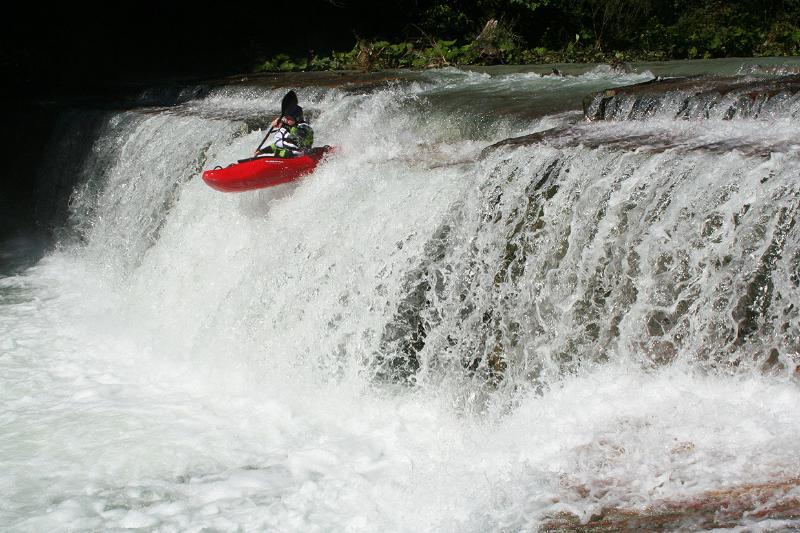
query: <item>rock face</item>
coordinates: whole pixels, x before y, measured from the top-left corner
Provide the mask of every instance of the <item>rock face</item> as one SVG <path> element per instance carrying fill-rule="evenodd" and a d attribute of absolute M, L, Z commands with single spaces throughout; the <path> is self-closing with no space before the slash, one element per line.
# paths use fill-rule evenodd
<path fill-rule="evenodd" d="M 610 89 L 587 96 L 583 101 L 584 116 L 589 120 L 642 120 L 654 118 L 683 119 L 716 119 L 757 118 L 767 116 L 773 118 L 800 117 L 800 75 L 792 75 L 757 79 L 751 77 L 741 78 L 711 78 L 705 77 L 693 78 L 661 79 L 616 89 Z"/>
<path fill-rule="evenodd" d="M 762 521 L 771 521 L 776 530 L 793 530 L 800 515 L 799 478 L 769 483 L 744 485 L 706 493 L 690 499 L 655 503 L 642 510 L 624 509 L 606 509 L 590 518 L 586 523 L 581 523 L 577 517 L 568 513 L 553 517 L 541 526 L 540 531 L 567 531 L 576 532 L 649 530 L 653 531 L 676 530 L 704 530 L 718 528 L 731 528 L 744 523 L 758 527 Z"/>

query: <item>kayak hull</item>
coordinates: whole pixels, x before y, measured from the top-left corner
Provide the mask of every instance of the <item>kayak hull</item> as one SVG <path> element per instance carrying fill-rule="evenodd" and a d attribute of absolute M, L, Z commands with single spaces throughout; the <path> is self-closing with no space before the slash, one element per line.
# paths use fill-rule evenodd
<path fill-rule="evenodd" d="M 312 172 L 322 158 L 332 148 L 326 146 L 312 149 L 306 154 L 290 158 L 282 158 L 266 156 L 242 160 L 225 168 L 217 168 L 203 172 L 202 179 L 211 187 L 222 192 L 241 192 L 274 186 L 293 181 Z"/>

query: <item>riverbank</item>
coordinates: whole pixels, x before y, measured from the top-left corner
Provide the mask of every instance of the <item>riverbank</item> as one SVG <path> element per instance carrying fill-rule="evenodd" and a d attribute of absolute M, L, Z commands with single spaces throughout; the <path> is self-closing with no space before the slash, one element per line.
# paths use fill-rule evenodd
<path fill-rule="evenodd" d="M 541 47 L 529 49 L 516 49 L 488 48 L 470 43 L 459 46 L 455 40 L 440 40 L 428 46 L 405 42 L 399 43 L 360 41 L 348 52 L 334 52 L 328 56 L 294 57 L 287 54 L 277 54 L 258 63 L 254 68 L 254 72 L 309 72 L 332 71 L 376 71 L 390 69 L 424 69 L 450 67 L 470 68 L 501 65 L 512 66 L 530 65 L 603 63 L 613 65 L 631 62 L 657 62 L 704 59 L 719 59 L 743 56 L 714 56 L 707 54 L 695 54 L 677 55 L 663 51 L 617 50 L 608 51 L 579 47 L 568 47 L 557 51 Z M 748 55 L 754 59 L 768 57 L 795 57 L 798 52 L 793 48 L 781 48 L 764 54 Z"/>
<path fill-rule="evenodd" d="M 668 25 L 656 19 L 640 21 L 641 27 L 630 27 L 637 36 L 628 36 L 607 42 L 597 33 L 582 27 L 568 31 L 564 23 L 559 40 L 539 35 L 538 45 L 528 45 L 529 41 L 515 30 L 514 23 L 490 18 L 476 37 L 467 39 L 463 32 L 454 38 L 452 32 L 440 32 L 439 37 L 422 32 L 422 36 L 408 40 L 358 39 L 351 50 L 334 50 L 327 54 L 319 54 L 311 50 L 300 56 L 289 53 L 278 53 L 258 61 L 254 69 L 258 72 L 281 72 L 347 70 L 424 69 L 428 68 L 567 63 L 608 63 L 728 58 L 733 57 L 788 57 L 800 55 L 800 28 L 783 20 L 778 13 L 770 26 L 763 20 L 748 27 L 744 20 L 713 20 L 713 24 L 704 26 L 701 31 L 684 20 Z M 709 16 L 713 9 L 707 7 L 702 13 Z"/>

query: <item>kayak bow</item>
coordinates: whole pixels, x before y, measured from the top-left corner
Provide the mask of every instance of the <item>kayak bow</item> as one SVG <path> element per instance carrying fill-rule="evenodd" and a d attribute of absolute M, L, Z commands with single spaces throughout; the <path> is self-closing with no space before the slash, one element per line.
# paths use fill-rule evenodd
<path fill-rule="evenodd" d="M 267 156 L 244 159 L 225 168 L 217 168 L 203 172 L 202 178 L 211 187 L 222 192 L 239 192 L 274 186 L 293 181 L 312 172 L 324 155 L 332 149 L 328 146 L 310 149 L 305 155 L 288 158 L 283 158 Z"/>

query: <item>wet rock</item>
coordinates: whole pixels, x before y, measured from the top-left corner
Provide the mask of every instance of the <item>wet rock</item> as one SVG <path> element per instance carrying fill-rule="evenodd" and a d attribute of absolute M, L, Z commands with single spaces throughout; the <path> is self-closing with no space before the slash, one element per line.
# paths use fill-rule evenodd
<path fill-rule="evenodd" d="M 688 78 L 658 79 L 630 86 L 602 91 L 587 96 L 583 101 L 584 117 L 589 120 L 642 120 L 656 117 L 686 119 L 703 119 L 714 118 L 726 120 L 737 118 L 756 118 L 766 115 L 776 118 L 800 117 L 800 75 L 796 75 L 778 76 L 755 79 L 751 77 L 721 78 L 699 77 Z"/>
<path fill-rule="evenodd" d="M 423 78 L 423 71 L 417 72 L 383 71 L 366 72 L 362 71 L 313 71 L 309 72 L 293 72 L 261 73 L 220 79 L 209 82 L 209 86 L 251 86 L 271 88 L 310 86 L 337 88 L 347 91 L 358 92 L 383 87 L 390 83 L 395 84 L 408 84 Z"/>
<path fill-rule="evenodd" d="M 731 528 L 745 524 L 757 528 L 758 523 L 776 520 L 800 522 L 800 498 L 797 490 L 800 485 L 800 478 L 768 483 L 741 485 L 721 490 L 711 491 L 691 499 L 660 502 L 642 510 L 616 508 L 603 510 L 582 524 L 577 516 L 569 513 L 561 513 L 551 517 L 540 527 L 539 531 L 560 531 L 581 532 L 604 531 L 625 531 L 704 530 L 718 528 Z"/>

